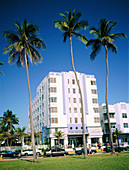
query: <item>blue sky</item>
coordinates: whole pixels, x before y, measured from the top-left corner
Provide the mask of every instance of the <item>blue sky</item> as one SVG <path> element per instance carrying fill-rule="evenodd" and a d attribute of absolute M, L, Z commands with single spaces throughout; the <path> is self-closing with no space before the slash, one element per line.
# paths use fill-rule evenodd
<path fill-rule="evenodd" d="M 12 110 L 20 119 L 20 126 L 28 126 L 28 93 L 27 84 L 26 71 L 24 67 L 18 68 L 16 64 L 10 66 L 8 63 L 9 54 L 3 55 L 3 49 L 8 45 L 2 36 L 2 32 L 5 30 L 11 30 L 15 29 L 14 22 L 17 21 L 20 23 L 26 18 L 29 23 L 34 23 L 40 27 L 40 36 L 45 42 L 47 46 L 46 50 L 40 52 L 43 58 L 43 62 L 37 66 L 33 64 L 31 65 L 29 70 L 31 87 L 32 99 L 36 96 L 36 89 L 44 77 L 51 71 L 57 72 L 64 71 L 71 71 L 72 67 L 70 57 L 70 47 L 69 40 L 64 44 L 62 34 L 58 29 L 53 28 L 53 21 L 59 19 L 59 12 L 64 13 L 65 11 L 77 9 L 77 11 L 82 12 L 82 19 L 85 19 L 89 21 L 89 26 L 93 26 L 97 27 L 100 18 L 105 18 L 108 20 L 112 20 L 117 22 L 116 26 L 113 30 L 114 33 L 123 32 L 128 36 L 129 26 L 128 28 L 129 16 L 129 0 L 123 0 L 119 1 L 115 0 L 68 0 L 62 1 L 58 0 L 52 1 L 54 0 L 10 0 L 2 0 L 0 6 L 0 14 L 1 18 L 0 23 L 0 62 L 5 63 L 0 68 L 4 73 L 4 76 L 0 74 L 0 116 L 2 116 L 4 111 L 8 109 Z M 129 102 L 128 77 L 129 70 L 128 69 L 129 60 L 128 59 L 129 55 L 128 50 L 129 46 L 128 43 L 128 39 L 122 38 L 124 39 L 119 39 L 114 42 L 118 49 L 118 55 L 109 52 L 109 104 L 113 104 L 119 102 Z M 90 56 L 91 48 L 86 49 L 85 45 L 81 42 L 74 38 L 73 37 L 73 42 L 74 58 L 76 71 L 95 75 L 97 82 L 98 91 L 99 103 L 105 102 L 105 78 L 106 74 L 105 59 L 105 52 L 103 48 L 96 58 L 92 63 L 90 60 Z M 89 34 L 89 29 L 81 32 L 88 38 L 92 38 L 92 35 Z"/>

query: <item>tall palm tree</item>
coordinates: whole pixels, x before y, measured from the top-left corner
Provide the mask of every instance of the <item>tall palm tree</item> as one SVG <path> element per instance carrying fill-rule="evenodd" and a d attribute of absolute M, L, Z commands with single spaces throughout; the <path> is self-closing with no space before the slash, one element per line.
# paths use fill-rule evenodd
<path fill-rule="evenodd" d="M 3 65 L 2 61 L 1 63 L 0 61 L 0 65 Z M 4 72 L 0 71 L 1 74 L 4 74 L 2 73 Z"/>
<path fill-rule="evenodd" d="M 19 127 L 17 128 L 16 129 L 16 135 L 19 136 L 21 144 L 21 153 L 23 151 L 22 147 L 24 138 L 24 136 L 27 134 L 25 133 L 26 127 L 21 128 Z"/>
<path fill-rule="evenodd" d="M 113 142 L 112 133 L 111 129 L 109 113 L 108 104 L 108 79 L 109 75 L 108 58 L 108 50 L 112 50 L 111 51 L 116 53 L 117 55 L 117 48 L 113 43 L 115 39 L 125 37 L 127 36 L 123 33 L 114 33 L 116 34 L 111 33 L 113 27 L 116 26 L 117 23 L 110 20 L 110 21 L 105 20 L 107 19 L 100 19 L 100 28 L 98 29 L 94 28 L 96 27 L 91 27 L 90 29 L 90 33 L 94 35 L 95 37 L 94 39 L 90 39 L 86 45 L 88 47 L 90 45 L 92 46 L 92 50 L 93 50 L 90 55 L 90 59 L 93 61 L 100 50 L 101 46 L 104 46 L 106 54 L 106 107 L 108 122 L 110 137 L 111 146 L 112 150 L 112 154 L 114 153 Z"/>
<path fill-rule="evenodd" d="M 80 12 L 76 12 L 76 10 L 75 9 L 72 13 L 70 9 L 69 12 L 65 12 L 65 14 L 60 13 L 59 15 L 64 18 L 63 19 L 62 21 L 56 20 L 58 21 L 54 21 L 54 27 L 58 28 L 59 29 L 63 32 L 64 32 L 63 34 L 64 40 L 63 40 L 65 43 L 68 37 L 70 40 L 70 46 L 71 54 L 72 66 L 75 76 L 76 80 L 80 95 L 81 101 L 82 115 L 82 119 L 83 135 L 83 141 L 84 149 L 85 155 L 84 153 L 84 158 L 88 158 L 87 153 L 86 143 L 85 134 L 84 118 L 83 101 L 82 94 L 79 82 L 77 76 L 76 70 L 75 69 L 73 57 L 72 40 L 72 36 L 74 35 L 80 40 L 84 43 L 88 42 L 87 41 L 87 38 L 83 35 L 79 33 L 78 32 L 83 29 L 87 29 L 86 28 L 88 25 L 88 21 L 84 20 L 80 20 L 81 15 L 82 16 Z"/>
<path fill-rule="evenodd" d="M 38 51 L 38 49 L 42 49 L 46 48 L 46 45 L 45 45 L 43 40 L 38 37 L 37 33 L 39 30 L 39 28 L 33 24 L 27 23 L 27 22 L 26 18 L 21 25 L 16 21 L 14 25 L 16 26 L 17 30 L 17 32 L 9 31 L 5 31 L 3 34 L 3 35 L 8 41 L 10 45 L 9 46 L 5 48 L 3 53 L 5 53 L 9 52 L 9 61 L 8 59 L 9 64 L 13 63 L 16 59 L 18 67 L 19 66 L 21 66 L 25 65 L 27 77 L 28 90 L 29 96 L 29 111 L 30 125 L 33 150 L 33 154 L 34 162 L 37 162 L 36 150 L 35 145 L 34 135 L 33 120 L 32 112 L 31 95 L 29 77 L 29 72 L 28 74 L 29 66 L 29 58 L 32 64 L 33 60 L 35 64 L 41 61 L 42 59 L 42 57 Z"/>

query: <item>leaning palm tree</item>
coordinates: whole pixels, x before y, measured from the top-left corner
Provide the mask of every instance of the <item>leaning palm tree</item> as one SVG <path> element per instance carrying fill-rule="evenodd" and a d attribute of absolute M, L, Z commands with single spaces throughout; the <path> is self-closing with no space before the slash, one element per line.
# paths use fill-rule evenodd
<path fill-rule="evenodd" d="M 25 134 L 26 135 L 28 134 L 25 133 L 26 127 L 21 128 L 19 127 L 17 128 L 16 128 L 15 132 L 16 130 L 16 137 L 17 135 L 20 139 L 21 145 L 21 153 L 23 151 L 22 147 Z"/>
<path fill-rule="evenodd" d="M 88 158 L 87 153 L 86 143 L 85 134 L 84 118 L 83 101 L 82 94 L 79 82 L 77 76 L 76 70 L 75 69 L 73 57 L 72 40 L 72 36 L 74 35 L 84 43 L 88 42 L 87 41 L 87 38 L 83 35 L 79 33 L 78 32 L 83 29 L 86 29 L 88 25 L 88 21 L 84 20 L 80 20 L 81 15 L 82 16 L 80 12 L 76 12 L 76 10 L 75 9 L 72 13 L 70 9 L 69 12 L 65 12 L 65 14 L 60 13 L 59 15 L 64 18 L 63 19 L 62 21 L 56 20 L 58 21 L 54 21 L 54 27 L 58 28 L 59 29 L 63 32 L 64 41 L 65 43 L 68 37 L 70 40 L 71 57 L 72 62 L 72 66 L 75 76 L 76 80 L 80 95 L 81 101 L 82 115 L 82 119 L 83 135 L 83 141 L 84 149 L 85 155 L 84 153 L 84 158 Z"/>
<path fill-rule="evenodd" d="M 111 51 L 116 53 L 117 55 L 117 48 L 113 43 L 115 39 L 125 37 L 127 36 L 123 33 L 114 33 L 116 34 L 111 33 L 113 27 L 116 26 L 117 23 L 110 20 L 111 21 L 107 21 L 106 19 L 100 19 L 100 28 L 98 29 L 94 28 L 96 27 L 91 27 L 89 32 L 95 36 L 95 39 L 93 39 L 89 40 L 87 44 L 86 43 L 87 48 L 90 44 L 92 46 L 92 50 L 93 50 L 90 55 L 90 59 L 93 61 L 95 58 L 97 54 L 100 50 L 101 46 L 104 46 L 106 54 L 106 107 L 108 122 L 110 137 L 110 141 L 112 150 L 112 154 L 114 153 L 113 142 L 112 133 L 111 129 L 109 113 L 108 104 L 108 79 L 109 75 L 108 58 L 108 50 L 112 50 Z"/>
<path fill-rule="evenodd" d="M 3 35 L 8 41 L 11 45 L 5 48 L 3 53 L 5 53 L 9 52 L 9 61 L 8 59 L 9 64 L 13 63 L 16 59 L 18 67 L 19 66 L 23 66 L 25 65 L 27 77 L 28 90 L 29 96 L 29 112 L 30 124 L 32 143 L 33 150 L 33 154 L 34 162 L 37 162 L 36 150 L 35 145 L 34 135 L 33 120 L 32 112 L 31 95 L 30 89 L 29 74 L 28 72 L 29 68 L 29 58 L 32 64 L 33 60 L 35 64 L 41 61 L 42 59 L 42 57 L 38 51 L 38 49 L 42 49 L 46 48 L 46 46 L 43 41 L 43 40 L 38 37 L 37 33 L 39 30 L 39 28 L 33 24 L 27 23 L 27 20 L 25 19 L 21 26 L 16 20 L 15 25 L 17 29 L 17 32 L 11 31 L 5 31 L 3 34 Z"/>
<path fill-rule="evenodd" d="M 3 65 L 2 61 L 1 63 L 0 61 L 0 65 Z M 1 74 L 5 74 L 1 71 L 0 72 Z"/>

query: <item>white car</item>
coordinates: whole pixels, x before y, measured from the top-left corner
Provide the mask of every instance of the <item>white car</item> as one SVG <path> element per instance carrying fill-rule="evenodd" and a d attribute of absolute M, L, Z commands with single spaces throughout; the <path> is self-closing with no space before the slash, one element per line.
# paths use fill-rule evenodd
<path fill-rule="evenodd" d="M 23 150 L 23 152 L 21 152 L 21 156 L 24 156 L 33 155 L 33 150 L 31 149 L 27 149 L 29 150 Z M 40 150 L 36 149 L 36 152 L 37 156 L 42 155 L 43 155 L 42 150 Z"/>

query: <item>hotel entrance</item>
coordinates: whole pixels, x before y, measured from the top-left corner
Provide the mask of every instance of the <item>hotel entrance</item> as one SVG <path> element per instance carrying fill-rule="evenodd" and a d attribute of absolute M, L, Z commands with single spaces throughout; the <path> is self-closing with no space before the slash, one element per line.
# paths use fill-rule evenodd
<path fill-rule="evenodd" d="M 74 147 L 79 147 L 83 145 L 83 135 L 81 134 L 79 135 L 68 135 L 68 145 L 70 145 L 74 144 Z M 86 144 L 87 142 L 87 136 L 89 135 L 86 135 Z"/>

